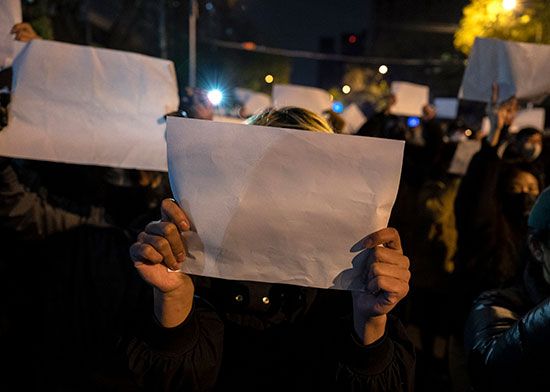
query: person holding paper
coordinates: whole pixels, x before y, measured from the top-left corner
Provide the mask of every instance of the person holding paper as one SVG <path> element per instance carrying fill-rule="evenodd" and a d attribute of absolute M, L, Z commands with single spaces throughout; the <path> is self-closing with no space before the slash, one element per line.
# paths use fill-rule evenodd
<path fill-rule="evenodd" d="M 547 374 L 548 366 L 548 351 L 550 347 L 550 187 L 546 189 L 539 197 L 528 218 L 529 233 L 526 243 L 528 250 L 524 255 L 525 265 L 521 278 L 513 286 L 484 292 L 478 297 L 471 309 L 465 331 L 465 341 L 469 354 L 469 367 L 473 384 L 477 391 L 488 391 L 529 390 L 546 391 L 550 389 L 550 379 Z"/>
<path fill-rule="evenodd" d="M 143 279 L 153 287 L 155 300 L 154 313 L 158 321 L 157 336 L 148 339 L 173 339 L 172 351 L 182 353 L 173 359 L 184 365 L 182 358 L 197 355 L 199 361 L 205 349 L 218 359 L 217 353 L 223 353 L 217 388 L 221 390 L 247 389 L 262 390 L 328 390 L 409 391 L 413 389 L 414 349 L 398 320 L 388 314 L 408 292 L 409 260 L 403 253 L 397 230 L 387 228 L 371 234 L 354 249 L 368 252 L 368 270 L 365 276 L 366 291 L 345 292 L 257 282 L 226 281 L 206 278 L 210 291 L 204 289 L 204 279 L 175 272 L 184 263 L 193 263 L 186 255 L 185 232 L 190 230 L 191 224 L 185 212 L 172 200 L 167 199 L 162 202 L 162 219 L 148 224 L 130 249 L 132 260 Z M 280 110 L 269 109 L 249 120 L 256 125 L 275 126 L 331 133 L 331 128 L 322 117 L 298 108 L 285 108 Z M 139 350 L 130 352 L 131 361 L 140 371 L 155 375 L 153 380 L 164 385 L 173 385 L 175 376 L 163 376 L 161 370 L 154 366 L 156 355 L 166 355 L 161 349 L 152 358 L 145 358 Z M 218 341 L 200 340 L 213 328 L 217 328 L 216 320 L 223 320 L 225 332 L 218 331 Z M 199 297 L 206 292 L 206 299 L 213 307 L 210 312 L 220 318 L 199 319 L 209 312 Z M 182 347 L 194 347 L 188 352 L 179 349 L 178 344 Z M 218 375 L 210 368 L 213 379 Z M 177 370 L 178 375 L 184 376 L 184 372 Z"/>
<path fill-rule="evenodd" d="M 527 237 L 527 216 L 543 186 L 541 179 L 529 164 L 524 162 L 505 162 L 498 154 L 498 147 L 505 139 L 508 128 L 515 116 L 517 101 L 512 98 L 497 106 L 498 98 L 498 89 L 495 85 L 492 103 L 489 108 L 491 124 L 491 130 L 482 144 L 480 151 L 474 155 L 460 184 L 455 202 L 455 212 L 458 235 L 457 251 L 455 259 L 455 270 L 452 277 L 453 295 L 449 307 L 453 309 L 452 316 L 452 344 L 461 353 L 463 345 L 462 339 L 466 318 L 473 300 L 483 291 L 508 285 L 520 278 L 523 267 L 522 249 Z"/>

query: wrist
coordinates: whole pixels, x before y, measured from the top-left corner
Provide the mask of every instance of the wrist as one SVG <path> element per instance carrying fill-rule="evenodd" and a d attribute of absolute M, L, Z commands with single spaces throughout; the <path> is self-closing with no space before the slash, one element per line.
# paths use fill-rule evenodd
<path fill-rule="evenodd" d="M 386 325 L 387 321 L 387 315 L 383 314 L 378 316 L 369 317 L 362 320 L 355 320 L 355 331 L 359 338 L 360 338 L 364 345 L 368 345 L 373 343 L 382 338 L 385 332 Z"/>
<path fill-rule="evenodd" d="M 187 317 L 191 311 L 194 293 L 194 285 L 189 277 L 189 284 L 185 284 L 168 292 L 164 292 L 155 287 L 154 290 L 154 314 L 158 321 L 163 327 L 172 328 L 177 326 L 187 319 Z"/>

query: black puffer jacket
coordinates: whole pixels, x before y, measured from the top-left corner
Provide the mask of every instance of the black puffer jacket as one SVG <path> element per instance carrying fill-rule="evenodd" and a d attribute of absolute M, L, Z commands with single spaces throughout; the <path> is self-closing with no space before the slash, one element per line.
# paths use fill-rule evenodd
<path fill-rule="evenodd" d="M 475 302 L 466 324 L 465 337 L 466 348 L 469 353 L 469 365 L 472 382 L 476 387 L 476 391 L 492 391 L 527 390 L 546 391 L 550 390 L 550 298 L 550 285 L 544 280 L 540 265 L 531 260 L 526 267 L 522 283 L 506 289 L 483 292 Z"/>

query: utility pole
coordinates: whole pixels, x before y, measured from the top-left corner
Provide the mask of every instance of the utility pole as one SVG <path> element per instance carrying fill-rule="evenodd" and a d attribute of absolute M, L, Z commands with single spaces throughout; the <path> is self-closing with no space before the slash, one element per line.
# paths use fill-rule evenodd
<path fill-rule="evenodd" d="M 168 58 L 167 45 L 166 17 L 165 0 L 158 0 L 159 22 L 159 40 L 160 58 Z"/>
<path fill-rule="evenodd" d="M 198 15 L 198 0 L 190 0 L 189 19 L 189 83 L 189 87 L 196 87 L 196 27 Z"/>

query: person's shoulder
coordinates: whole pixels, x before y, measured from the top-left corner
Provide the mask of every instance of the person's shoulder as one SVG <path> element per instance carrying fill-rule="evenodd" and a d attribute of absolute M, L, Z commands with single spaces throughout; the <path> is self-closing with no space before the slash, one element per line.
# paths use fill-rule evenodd
<path fill-rule="evenodd" d="M 522 285 L 515 285 L 507 288 L 489 290 L 480 294 L 474 302 L 473 309 L 479 309 L 491 307 L 495 308 L 496 307 L 510 310 L 510 311 L 522 313 L 525 309 L 525 308 L 530 306 L 530 300 Z"/>

